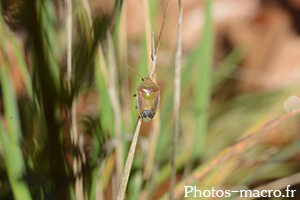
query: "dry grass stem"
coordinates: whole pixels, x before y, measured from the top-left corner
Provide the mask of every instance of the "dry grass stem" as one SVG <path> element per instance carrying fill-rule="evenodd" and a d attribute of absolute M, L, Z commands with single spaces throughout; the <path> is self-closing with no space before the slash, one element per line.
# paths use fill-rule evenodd
<path fill-rule="evenodd" d="M 137 142 L 142 121 L 143 120 L 139 117 L 136 127 L 136 129 L 133 138 L 128 155 L 124 169 L 122 176 L 122 177 L 118 191 L 117 198 L 117 200 L 123 200 L 125 195 L 126 190 L 129 177 L 132 164 L 136 147 Z"/>
<path fill-rule="evenodd" d="M 180 92 L 181 82 L 181 72 L 182 54 L 181 35 L 182 13 L 182 7 L 181 0 L 179 0 L 178 3 L 179 12 L 178 17 L 178 21 L 177 40 L 175 58 L 175 68 L 174 73 L 175 71 L 174 80 L 174 94 L 173 98 L 174 104 L 173 108 L 174 114 L 174 124 L 173 141 L 172 158 L 171 163 L 172 171 L 170 184 L 169 199 L 172 200 L 173 198 L 173 192 L 176 180 L 176 153 L 179 134 L 179 116 L 180 100 L 180 96 L 181 90 Z"/>
<path fill-rule="evenodd" d="M 164 17 L 160 31 L 157 44 L 155 52 L 155 55 L 157 55 L 159 48 L 160 44 L 163 31 L 166 20 L 167 15 L 170 3 L 170 0 L 168 0 L 168 1 L 165 12 Z"/>
<path fill-rule="evenodd" d="M 150 134 L 150 143 L 148 152 L 147 157 L 145 164 L 145 168 L 143 176 L 144 180 L 145 181 L 149 180 L 153 167 L 153 162 L 155 154 L 157 142 L 160 130 L 160 117 L 159 113 L 157 113 L 154 120 L 152 128 Z"/>
<path fill-rule="evenodd" d="M 143 177 L 145 181 L 149 179 L 152 171 L 153 165 L 154 156 L 155 154 L 157 141 L 160 129 L 160 120 L 159 111 L 156 115 L 155 119 L 153 119 L 153 123 L 152 128 L 150 134 L 150 143 L 148 152 L 146 160 L 145 168 L 144 172 Z M 152 76 L 155 70 L 156 62 L 157 55 L 155 55 L 154 35 L 154 30 L 152 33 L 151 42 L 151 61 L 152 59 L 151 66 L 149 76 L 150 77 Z"/>
<path fill-rule="evenodd" d="M 152 32 L 151 43 L 151 61 L 152 59 L 151 64 L 151 66 L 149 74 L 149 77 L 151 77 L 155 69 L 156 64 L 156 60 L 157 56 L 155 53 L 154 48 L 155 50 L 154 39 L 154 31 Z"/>
<path fill-rule="evenodd" d="M 66 0 L 65 4 L 66 6 L 66 14 L 67 32 L 67 83 L 69 88 L 69 90 L 71 85 L 72 67 L 72 0 Z"/>
<path fill-rule="evenodd" d="M 71 90 L 72 68 L 72 1 L 70 0 L 66 0 L 66 16 L 67 22 L 66 20 L 67 26 L 67 81 L 68 89 Z M 72 145 L 76 146 L 78 144 L 78 140 L 77 119 L 77 103 L 76 96 L 75 96 L 72 103 L 71 112 L 71 124 L 70 137 Z M 75 183 L 75 190 L 76 198 L 80 200 L 81 199 L 83 199 L 83 182 L 82 178 L 77 177 Z M 81 170 L 81 161 L 79 157 L 75 156 L 73 156 L 73 173 L 75 177 Z"/>
<path fill-rule="evenodd" d="M 154 59 L 155 53 L 154 49 L 155 51 L 155 44 L 154 35 L 154 31 L 152 31 L 151 38 L 151 59 L 153 62 Z"/>

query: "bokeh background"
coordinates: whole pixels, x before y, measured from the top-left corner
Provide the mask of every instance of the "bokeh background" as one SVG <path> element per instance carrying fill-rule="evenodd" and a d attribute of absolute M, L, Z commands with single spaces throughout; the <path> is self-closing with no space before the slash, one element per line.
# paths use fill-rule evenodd
<path fill-rule="evenodd" d="M 139 115 L 135 109 L 136 99 L 132 97 L 142 80 L 125 66 L 128 65 L 144 77 L 148 75 L 151 62 L 151 33 L 153 29 L 156 44 L 167 4 L 167 0 L 129 0 L 117 1 L 73 0 L 71 36 L 67 30 L 67 0 L 37 0 L 33 1 L 15 0 L 1 0 L 0 41 L 0 106 L 1 110 L 0 133 L 0 199 L 115 199 L 122 172 Z M 289 183 L 296 191 L 294 199 L 300 199 L 300 136 L 299 113 L 300 41 L 300 0 L 182 0 L 183 15 L 181 32 L 182 42 L 181 99 L 179 118 L 179 136 L 176 163 L 177 172 L 174 198 L 183 199 L 185 185 L 197 186 L 197 190 L 214 189 L 254 189 L 258 187 L 284 191 Z M 170 5 L 156 64 L 164 62 L 155 75 L 155 81 L 161 89 L 159 110 L 154 119 L 147 123 L 143 121 L 126 194 L 126 199 L 168 199 L 174 126 L 173 117 L 174 66 L 178 22 L 178 2 L 172 0 Z M 67 46 L 71 37 L 72 51 L 68 55 Z M 72 73 L 67 71 L 71 59 Z"/>

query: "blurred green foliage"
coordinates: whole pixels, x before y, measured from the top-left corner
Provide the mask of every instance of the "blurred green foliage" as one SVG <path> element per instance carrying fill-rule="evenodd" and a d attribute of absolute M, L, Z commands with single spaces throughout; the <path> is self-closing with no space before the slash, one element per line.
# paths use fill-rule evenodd
<path fill-rule="evenodd" d="M 134 73 L 124 71 L 126 63 L 122 63 L 123 52 L 118 51 L 125 46 L 131 45 L 138 49 L 138 60 L 128 60 L 128 64 L 143 76 L 147 75 L 148 57 L 148 49 L 145 32 L 135 43 L 119 36 L 124 31 L 119 28 L 124 23 L 121 19 L 123 1 L 115 1 L 112 15 L 100 15 L 93 18 L 92 28 L 89 23 L 88 15 L 79 1 L 74 1 L 73 18 L 74 27 L 72 57 L 73 69 L 71 89 L 67 87 L 66 78 L 66 32 L 64 28 L 64 19 L 57 19 L 56 1 L 47 0 L 27 1 L 21 11 L 27 14 L 23 22 L 29 37 L 25 46 L 27 54 L 22 55 L 23 49 L 17 45 L 16 34 L 4 28 L 4 19 L 2 14 L 0 32 L 1 55 L 0 78 L 3 107 L 2 118 L 0 122 L 0 142 L 2 149 L 0 156 L 5 165 L 0 165 L 0 199 L 75 199 L 74 180 L 82 176 L 85 199 L 112 199 L 118 184 L 115 177 L 116 155 L 114 151 L 116 142 L 114 126 L 114 114 L 109 91 L 109 74 L 110 65 L 107 47 L 107 30 L 111 31 L 116 56 L 118 84 L 116 88 L 120 97 L 121 109 L 119 113 L 122 118 L 122 140 L 128 148 L 138 115 L 134 107 L 135 100 L 132 96 L 141 81 Z M 242 95 L 224 100 L 212 97 L 216 94 L 228 91 L 228 78 L 242 60 L 245 54 L 241 46 L 235 47 L 229 55 L 217 66 L 213 67 L 215 31 L 211 12 L 213 4 L 213 0 L 206 0 L 204 30 L 194 51 L 184 54 L 182 77 L 182 92 L 180 112 L 180 139 L 177 163 L 178 174 L 184 179 L 192 177 L 211 161 L 219 152 L 233 144 L 239 139 L 262 127 L 267 122 L 283 113 L 282 103 L 287 96 L 299 88 L 284 88 L 276 90 Z M 160 68 L 156 75 L 157 81 L 161 88 L 160 119 L 160 130 L 156 146 L 150 146 L 152 136 L 147 136 L 151 126 L 143 125 L 140 143 L 135 156 L 127 194 L 127 199 L 140 199 L 142 194 L 146 199 L 153 199 L 167 193 L 169 187 L 165 183 L 169 180 L 171 170 L 170 165 L 173 115 L 172 111 L 173 79 L 173 65 L 168 65 Z M 299 151 L 299 143 L 295 143 L 288 143 L 262 162 L 251 167 L 240 167 L 241 163 L 250 159 L 246 151 L 242 160 L 233 159 L 213 169 L 211 173 L 203 178 L 203 183 L 217 187 L 226 185 L 251 184 L 258 180 L 268 180 L 295 173 L 297 165 L 286 160 Z M 78 121 L 79 132 L 87 139 L 84 148 L 87 161 L 83 164 L 81 174 L 73 174 L 70 158 L 82 156 L 79 147 L 70 142 L 70 118 L 69 113 L 74 98 L 81 100 L 80 108 L 92 107 L 88 112 L 78 112 Z M 11 56 L 15 57 L 24 82 L 26 92 L 18 95 L 13 88 L 13 77 L 10 71 L 9 61 Z M 160 0 L 149 1 L 149 22 L 153 28 L 162 20 L 156 17 Z M 149 148 L 155 148 L 155 159 L 151 164 L 153 168 L 150 179 L 146 180 L 143 173 Z M 252 157 L 259 157 L 270 146 L 262 144 L 262 148 L 256 147 Z M 270 162 L 277 171 L 285 172 L 278 176 L 269 170 Z M 263 165 L 263 176 L 253 175 Z M 7 45 L 12 45 L 12 55 L 8 54 Z M 218 173 L 222 182 L 215 181 L 214 176 Z M 287 127 L 284 131 L 291 132 L 296 131 Z M 226 166 L 226 173 L 222 173 L 222 165 Z M 246 180 L 238 174 L 248 174 Z M 123 156 L 126 160 L 127 149 Z M 273 163 L 278 157 L 279 163 Z"/>

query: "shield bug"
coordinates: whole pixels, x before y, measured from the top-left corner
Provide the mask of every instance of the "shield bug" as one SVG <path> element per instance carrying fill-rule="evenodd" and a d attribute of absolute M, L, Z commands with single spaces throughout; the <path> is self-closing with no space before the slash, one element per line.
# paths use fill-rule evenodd
<path fill-rule="evenodd" d="M 155 115 L 158 109 L 159 104 L 160 100 L 160 89 L 158 85 L 153 82 L 154 75 L 159 67 L 162 65 L 160 64 L 158 68 L 155 71 L 150 77 L 143 77 L 134 70 L 128 66 L 127 67 L 137 74 L 139 76 L 142 78 L 142 82 L 137 88 L 137 93 L 132 96 L 136 97 L 137 105 L 136 107 L 138 111 L 139 115 L 145 122 L 149 122 Z"/>

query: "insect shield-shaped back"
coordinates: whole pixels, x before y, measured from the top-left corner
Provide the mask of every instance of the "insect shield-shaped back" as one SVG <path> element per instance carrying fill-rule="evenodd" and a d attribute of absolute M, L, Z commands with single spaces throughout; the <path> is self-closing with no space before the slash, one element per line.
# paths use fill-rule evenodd
<path fill-rule="evenodd" d="M 141 77 L 143 82 L 138 86 L 137 91 L 136 97 L 137 103 L 137 108 L 139 115 L 145 122 L 149 122 L 155 115 L 158 109 L 160 100 L 160 90 L 159 86 L 155 84 L 152 80 L 154 75 L 159 67 L 160 67 L 162 63 L 161 63 L 157 69 L 155 71 L 151 77 L 146 77 L 144 78 L 134 70 L 128 66 L 127 67 L 133 71 L 138 75 Z"/>
<path fill-rule="evenodd" d="M 142 83 L 138 86 L 137 91 L 137 106 L 138 112 L 140 116 L 145 122 L 149 122 L 155 115 L 158 109 L 160 98 L 160 89 L 151 79 L 147 77 L 148 78 L 144 78 Z"/>

